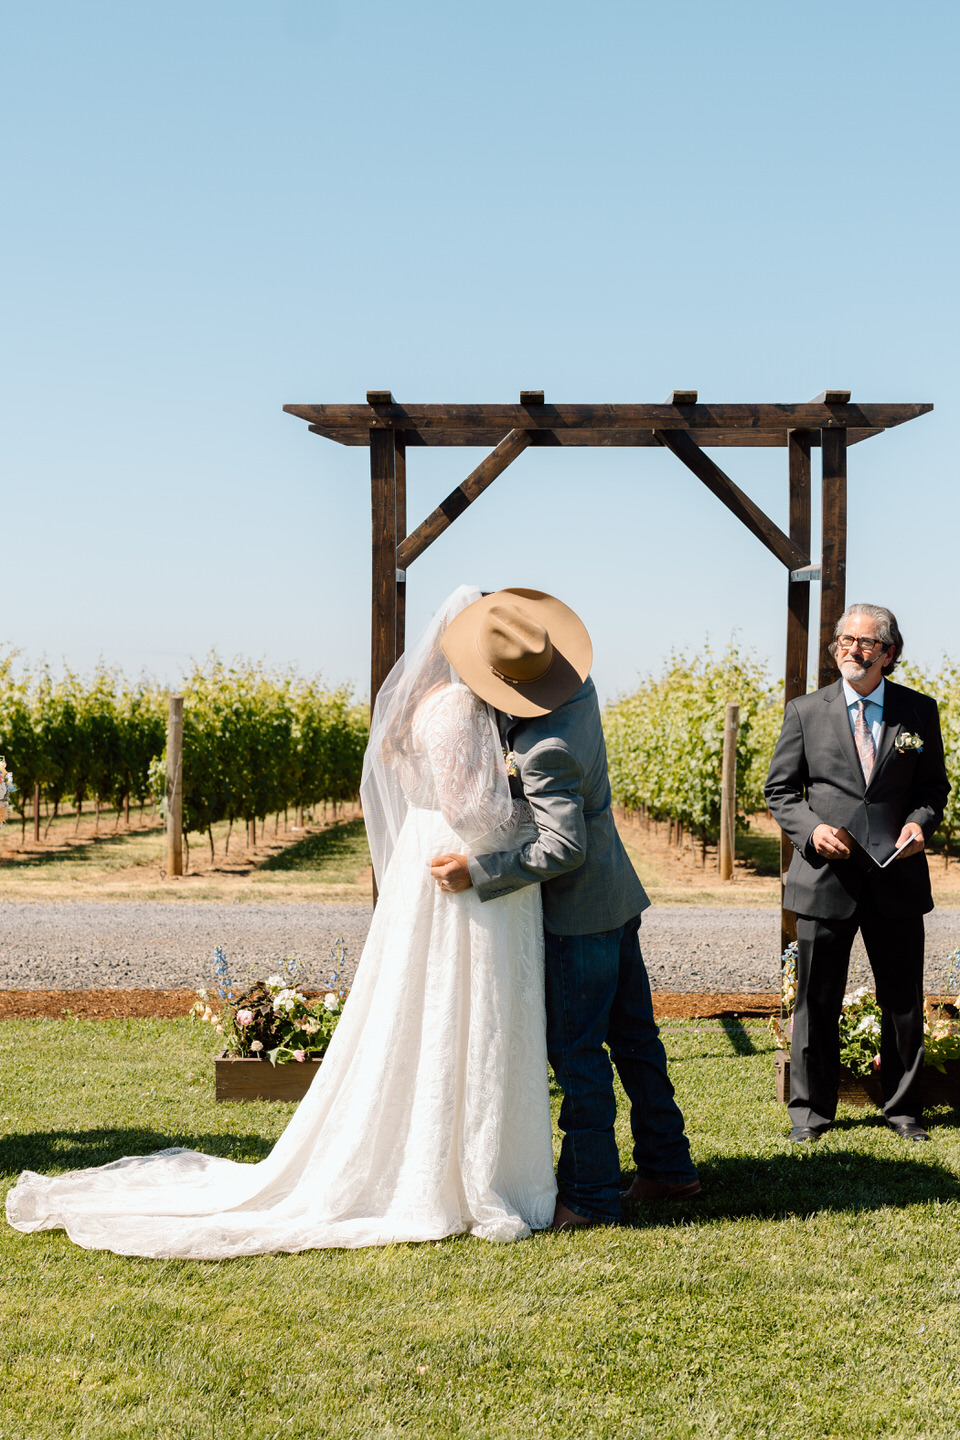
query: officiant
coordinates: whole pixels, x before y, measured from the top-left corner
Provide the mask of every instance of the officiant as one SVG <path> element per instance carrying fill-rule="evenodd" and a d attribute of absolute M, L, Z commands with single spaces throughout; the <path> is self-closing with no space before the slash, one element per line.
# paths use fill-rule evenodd
<path fill-rule="evenodd" d="M 797 915 L 797 995 L 793 1021 L 789 1109 L 794 1143 L 817 1141 L 835 1119 L 840 1067 L 838 1027 L 853 940 L 859 928 L 874 976 L 882 1018 L 879 1054 L 884 1116 L 888 1125 L 905 1140 L 928 1141 L 922 1122 L 924 914 L 934 908 L 924 848 L 939 824 L 949 790 L 936 701 L 890 680 L 904 645 L 894 614 L 883 606 L 856 604 L 839 619 L 831 648 L 842 679 L 789 702 L 764 789 L 770 810 L 795 847 L 784 892 L 784 906 Z"/>

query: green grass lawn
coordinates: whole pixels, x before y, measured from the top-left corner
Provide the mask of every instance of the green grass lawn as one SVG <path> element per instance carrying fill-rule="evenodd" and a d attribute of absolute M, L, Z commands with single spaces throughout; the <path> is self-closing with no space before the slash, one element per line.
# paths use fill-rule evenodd
<path fill-rule="evenodd" d="M 736 854 L 750 865 L 757 875 L 778 877 L 780 872 L 780 835 L 765 833 L 755 829 L 737 830 L 735 841 Z"/>
<path fill-rule="evenodd" d="M 769 1036 L 758 1026 L 731 1021 L 665 1027 L 672 1068 L 705 1185 L 704 1199 L 677 1207 L 635 1206 L 624 1228 L 542 1236 L 503 1248 L 467 1239 L 356 1252 L 320 1252 L 213 1263 L 133 1260 L 77 1249 L 58 1232 L 26 1236 L 0 1228 L 0 1438 L 141 1437 L 511 1437 L 655 1437 L 660 1440 L 886 1436 L 955 1439 L 960 1429 L 960 1136 L 953 1111 L 930 1116 L 933 1144 L 912 1147 L 885 1130 L 874 1112 L 844 1110 L 837 1128 L 815 1148 L 788 1146 L 785 1113 L 775 1102 Z M 289 1106 L 214 1104 L 210 1031 L 189 1022 L 91 1021 L 5 1021 L 0 1029 L 0 1150 L 3 1172 L 76 1168 L 180 1142 L 251 1162 L 264 1155 L 292 1112 Z M 629 1143 L 621 1128 L 622 1156 L 629 1175 Z"/>

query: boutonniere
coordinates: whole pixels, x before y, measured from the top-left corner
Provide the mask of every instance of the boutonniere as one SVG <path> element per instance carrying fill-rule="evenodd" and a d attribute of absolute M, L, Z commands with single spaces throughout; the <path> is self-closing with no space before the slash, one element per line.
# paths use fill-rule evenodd
<path fill-rule="evenodd" d="M 504 749 L 503 753 L 507 776 L 510 778 L 518 778 L 519 774 L 516 755 L 515 752 Z"/>
<path fill-rule="evenodd" d="M 897 735 L 894 742 L 895 748 L 900 753 L 914 752 L 918 754 L 923 751 L 923 741 L 918 734 L 904 731 Z"/>

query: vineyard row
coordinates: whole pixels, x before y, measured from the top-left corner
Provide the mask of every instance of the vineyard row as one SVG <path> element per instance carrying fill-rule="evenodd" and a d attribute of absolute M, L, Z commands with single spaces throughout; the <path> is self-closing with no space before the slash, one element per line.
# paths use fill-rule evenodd
<path fill-rule="evenodd" d="M 251 823 L 282 811 L 346 802 L 357 795 L 369 725 L 368 708 L 355 702 L 349 689 L 249 662 L 227 664 L 214 656 L 195 668 L 183 685 L 183 831 L 208 833 L 219 820 Z M 724 713 L 728 701 L 739 704 L 735 805 L 742 820 L 764 808 L 763 786 L 782 718 L 782 687 L 760 662 L 731 645 L 719 658 L 705 648 L 694 656 L 672 653 L 659 676 L 646 676 L 634 692 L 605 707 L 604 722 L 614 804 L 708 841 L 715 841 L 719 826 Z M 89 681 L 70 674 L 55 680 L 46 669 L 15 673 L 11 657 L 0 656 L 0 754 L 5 754 L 18 786 L 14 801 L 22 816 L 36 790 L 54 816 L 69 802 L 79 814 L 87 801 L 121 810 L 163 798 L 168 692 L 149 682 L 130 683 L 117 671 L 100 668 Z M 960 667 L 947 660 L 934 675 L 902 665 L 894 678 L 934 697 L 939 703 L 948 774 L 953 786 L 940 833 L 947 847 L 960 830 Z"/>
<path fill-rule="evenodd" d="M 354 702 L 347 687 L 327 688 L 318 680 L 248 662 L 227 664 L 214 657 L 192 671 L 183 686 L 183 829 L 208 833 L 217 821 L 263 822 L 268 814 L 348 801 L 357 795 L 368 730 L 368 708 Z M 18 789 L 13 799 L 22 818 L 36 793 L 55 817 L 64 804 L 72 804 L 78 815 L 87 801 L 129 812 L 130 805 L 162 800 L 165 785 L 168 692 L 149 682 L 129 683 L 119 672 L 100 668 L 88 682 L 70 673 L 57 680 L 46 670 L 14 674 L 11 660 L 0 657 L 0 754 L 5 754 Z"/>

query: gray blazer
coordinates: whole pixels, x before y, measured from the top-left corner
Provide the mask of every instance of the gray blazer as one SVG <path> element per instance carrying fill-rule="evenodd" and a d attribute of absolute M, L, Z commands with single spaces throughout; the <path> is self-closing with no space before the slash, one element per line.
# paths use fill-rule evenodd
<path fill-rule="evenodd" d="M 784 907 L 803 915 L 837 919 L 850 917 L 861 900 L 873 903 L 879 914 L 893 918 L 922 914 L 934 908 L 925 854 L 896 860 L 882 870 L 869 858 L 886 859 L 906 821 L 918 823 L 928 841 L 938 826 L 950 788 L 946 773 L 937 704 L 931 698 L 886 679 L 881 734 L 869 783 L 865 784 L 840 681 L 792 701 L 785 708 L 783 727 L 770 766 L 765 792 L 770 810 L 795 847 L 784 890 Z M 809 839 L 819 823 L 845 827 L 859 845 L 849 860 L 829 861 L 818 855 Z M 896 750 L 896 736 L 904 731 L 921 736 L 923 752 Z"/>
<path fill-rule="evenodd" d="M 516 757 L 520 790 L 531 806 L 540 836 L 517 850 L 474 856 L 469 859 L 470 876 L 481 901 L 489 901 L 532 883 L 543 882 L 542 895 L 545 928 L 554 934 L 585 935 L 617 929 L 651 904 L 617 835 L 612 812 L 605 743 L 595 686 L 589 677 L 569 701 L 547 715 L 528 719 L 499 715 L 503 743 Z"/>

